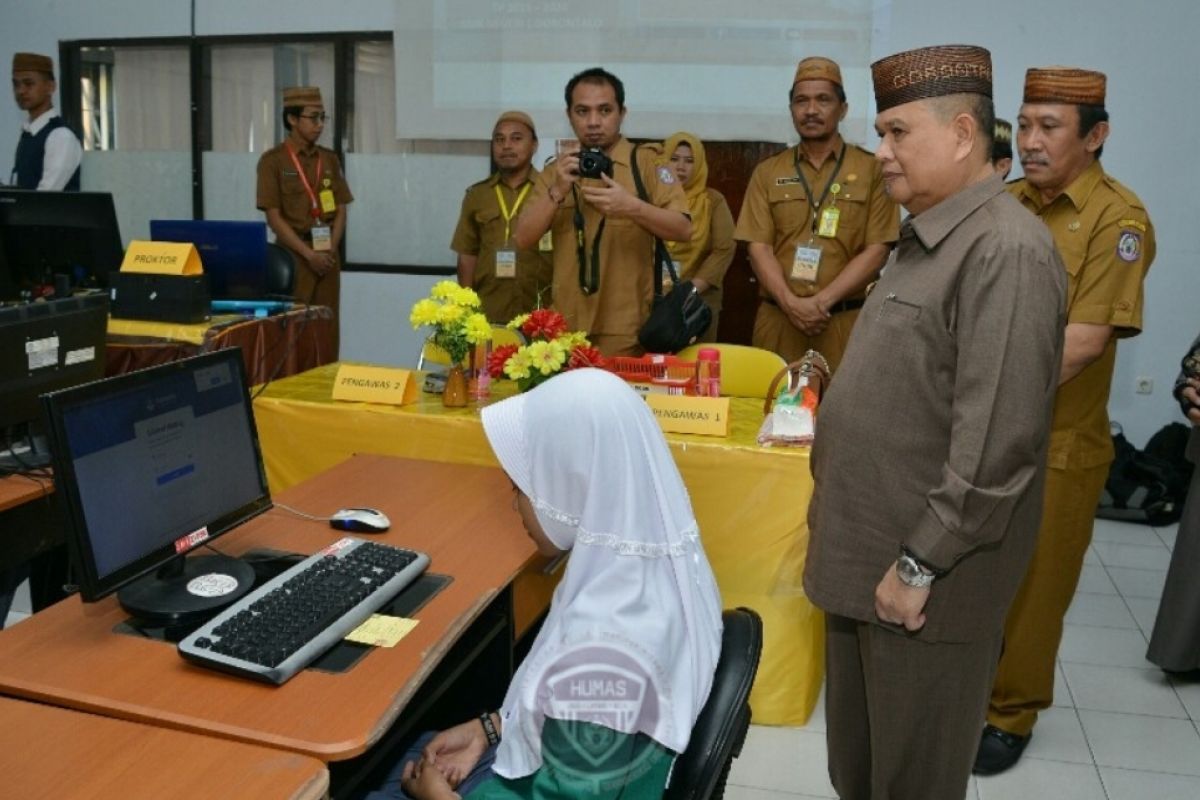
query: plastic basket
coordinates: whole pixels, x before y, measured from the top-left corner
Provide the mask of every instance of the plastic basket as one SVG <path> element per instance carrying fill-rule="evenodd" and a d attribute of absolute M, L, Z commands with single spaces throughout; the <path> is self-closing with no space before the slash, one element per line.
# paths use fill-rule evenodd
<path fill-rule="evenodd" d="M 640 357 L 613 357 L 608 359 L 608 369 L 638 388 L 643 388 L 647 391 L 689 395 L 695 395 L 697 390 L 696 377 L 696 362 L 684 360 L 672 355 L 650 354 Z"/>

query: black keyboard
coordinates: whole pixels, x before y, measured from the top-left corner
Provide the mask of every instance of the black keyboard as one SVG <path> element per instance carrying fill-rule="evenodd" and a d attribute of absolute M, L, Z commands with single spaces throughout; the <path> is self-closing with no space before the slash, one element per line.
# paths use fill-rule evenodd
<path fill-rule="evenodd" d="M 202 626 L 177 645 L 183 658 L 215 669 L 280 685 L 342 639 L 422 574 L 430 562 L 428 556 L 422 553 L 350 537 L 345 537 L 265 583 Z"/>

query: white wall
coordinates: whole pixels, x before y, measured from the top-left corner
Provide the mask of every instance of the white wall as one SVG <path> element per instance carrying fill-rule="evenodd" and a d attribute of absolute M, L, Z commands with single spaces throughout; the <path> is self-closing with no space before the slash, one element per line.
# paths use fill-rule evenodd
<path fill-rule="evenodd" d="M 1104 155 L 1105 168 L 1140 194 L 1158 229 L 1158 256 L 1147 283 L 1145 333 L 1120 345 L 1110 411 L 1137 445 L 1161 425 L 1179 418 L 1168 393 L 1183 350 L 1200 328 L 1200 270 L 1200 227 L 1192 221 L 1196 209 L 1188 190 L 1198 177 L 1188 135 L 1200 128 L 1200 106 L 1194 97 L 1195 67 L 1188 58 L 1194 34 L 1200 27 L 1200 5 L 1190 0 L 1148 0 L 1135 8 L 1123 0 L 1012 0 L 1006 3 L 967 3 L 957 0 L 877 0 L 872 50 L 875 57 L 921 45 L 956 42 L 983 44 L 993 52 L 997 113 L 1011 119 L 1018 109 L 1025 67 L 1067 63 L 1106 71 L 1113 131 Z M 188 35 L 190 27 L 190 0 L 45 0 L 34 8 L 18 0 L 0 0 L 0 62 L 7 64 L 13 52 L 24 49 L 57 55 L 59 40 Z M 334 4 L 316 0 L 292 0 L 283 16 L 278 3 L 261 0 L 195 0 L 197 35 L 390 30 L 410 0 L 363 0 Z M 408 306 L 433 282 L 431 278 L 350 273 L 344 279 L 343 353 L 346 358 L 411 364 L 420 342 L 407 324 Z M 0 171 L 8 171 L 19 128 L 20 116 L 12 102 L 0 103 Z M 454 221 L 438 225 L 414 225 L 402 234 L 429 238 L 422 245 L 436 252 Z M 1143 375 L 1156 381 L 1153 395 L 1134 395 L 1133 381 Z M 414 154 L 414 163 L 428 159 L 430 169 L 447 156 Z M 737 86 L 710 86 L 705 92 L 738 92 Z M 425 163 L 412 164 L 411 175 L 428 174 Z M 446 183 L 444 190 L 458 196 L 462 188 Z M 479 156 L 460 156 L 475 163 Z M 447 248 L 445 265 L 453 263 Z M 288 28 L 278 27 L 286 15 Z"/>

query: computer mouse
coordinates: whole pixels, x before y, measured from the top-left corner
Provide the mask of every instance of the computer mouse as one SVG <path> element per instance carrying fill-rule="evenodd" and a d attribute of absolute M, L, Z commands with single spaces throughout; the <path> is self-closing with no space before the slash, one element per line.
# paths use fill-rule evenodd
<path fill-rule="evenodd" d="M 336 511 L 329 519 L 330 526 L 336 529 L 364 533 L 381 533 L 387 531 L 390 526 L 390 521 L 386 515 L 376 509 L 366 508 L 347 508 Z"/>

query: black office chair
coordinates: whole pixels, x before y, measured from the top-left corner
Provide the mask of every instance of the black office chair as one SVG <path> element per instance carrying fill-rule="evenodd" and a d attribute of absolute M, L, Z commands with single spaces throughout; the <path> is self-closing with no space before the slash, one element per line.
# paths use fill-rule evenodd
<path fill-rule="evenodd" d="M 723 612 L 724 628 L 720 655 L 709 697 L 697 720 L 687 749 L 675 762 L 670 782 L 663 796 L 664 800 L 719 800 L 723 795 L 732 761 L 740 754 L 749 727 L 751 712 L 748 700 L 760 660 L 763 638 L 761 617 L 751 609 L 738 608 Z"/>
<path fill-rule="evenodd" d="M 270 297 L 276 298 L 292 298 L 296 266 L 293 254 L 282 246 L 271 242 L 267 244 L 267 292 Z"/>

